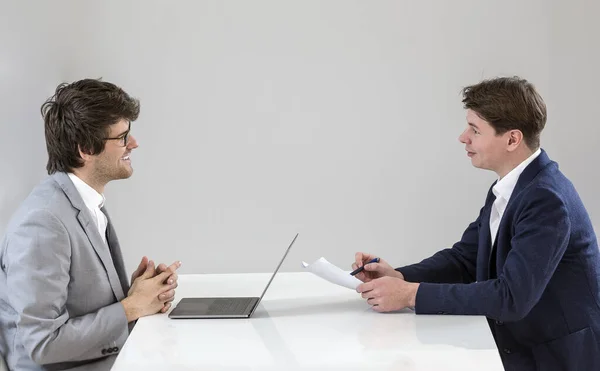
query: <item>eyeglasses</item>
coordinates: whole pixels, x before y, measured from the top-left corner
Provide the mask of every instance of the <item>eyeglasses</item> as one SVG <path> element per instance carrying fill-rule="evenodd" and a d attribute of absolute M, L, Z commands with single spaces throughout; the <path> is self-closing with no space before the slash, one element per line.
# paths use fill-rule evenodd
<path fill-rule="evenodd" d="M 104 138 L 104 140 L 118 140 L 120 141 L 119 144 L 124 147 L 128 145 L 130 135 L 131 123 L 132 122 L 129 122 L 129 126 L 126 132 L 117 137 L 112 137 Z"/>

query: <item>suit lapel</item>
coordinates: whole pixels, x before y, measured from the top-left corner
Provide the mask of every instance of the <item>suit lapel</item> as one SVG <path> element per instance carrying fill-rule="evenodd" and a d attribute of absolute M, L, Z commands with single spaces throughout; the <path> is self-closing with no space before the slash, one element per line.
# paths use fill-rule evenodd
<path fill-rule="evenodd" d="M 498 242 L 500 234 L 506 227 L 506 222 L 509 218 L 505 217 L 507 212 L 510 212 L 509 209 L 520 192 L 528 186 L 534 179 L 538 175 L 540 171 L 553 162 L 549 158 L 546 152 L 542 148 L 540 155 L 531 162 L 523 171 L 519 177 L 514 189 L 506 206 L 505 211 L 498 227 L 498 231 L 493 245 L 491 245 L 491 233 L 489 229 L 489 221 L 492 203 L 489 205 L 489 209 L 487 213 L 487 235 L 486 237 L 488 245 L 489 260 L 487 265 L 488 273 L 492 271 L 492 263 L 496 261 L 493 257 L 497 254 Z M 495 266 L 493 271 L 496 271 Z"/>
<path fill-rule="evenodd" d="M 495 198 L 492 191 L 492 187 L 496 184 L 494 183 L 489 189 L 481 219 L 481 223 L 479 231 L 478 258 L 479 275 L 478 280 L 485 280 L 489 279 L 489 266 L 491 254 L 491 233 L 489 225 L 491 209 Z"/>
<path fill-rule="evenodd" d="M 79 210 L 77 218 L 84 231 L 87 236 L 89 241 L 103 265 L 109 279 L 110 285 L 118 302 L 124 298 L 124 291 L 111 256 L 108 246 L 104 242 L 101 237 L 90 213 L 79 193 L 66 173 L 59 173 L 51 175 L 54 179 L 61 187 L 74 208 Z"/>
<path fill-rule="evenodd" d="M 124 293 L 127 293 L 129 290 L 129 280 L 127 277 L 126 271 L 119 242 L 116 235 L 114 228 L 109 215 L 105 207 L 103 207 L 102 212 L 106 215 L 107 219 L 107 241 L 111 252 L 113 262 L 119 278 Z"/>

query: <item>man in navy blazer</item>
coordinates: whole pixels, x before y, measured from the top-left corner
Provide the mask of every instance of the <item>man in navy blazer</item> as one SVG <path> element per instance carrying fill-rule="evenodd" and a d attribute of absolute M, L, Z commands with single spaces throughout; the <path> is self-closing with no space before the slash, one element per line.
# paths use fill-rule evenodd
<path fill-rule="evenodd" d="M 416 314 L 483 315 L 487 318 L 506 370 L 600 370 L 600 256 L 597 240 L 588 214 L 574 186 L 540 147 L 539 138 L 546 121 L 546 106 L 531 83 L 517 77 L 486 80 L 463 89 L 463 102 L 467 112 L 467 129 L 459 136 L 474 167 L 495 171 L 499 179 L 492 185 L 477 219 L 468 226 L 459 242 L 416 264 L 394 269 L 382 259 L 379 263 L 364 264 L 376 256 L 358 252 L 355 258 L 354 269 L 364 265 L 365 270 L 356 276 L 364 282 L 357 289 L 376 311 L 386 312 L 414 306 Z"/>

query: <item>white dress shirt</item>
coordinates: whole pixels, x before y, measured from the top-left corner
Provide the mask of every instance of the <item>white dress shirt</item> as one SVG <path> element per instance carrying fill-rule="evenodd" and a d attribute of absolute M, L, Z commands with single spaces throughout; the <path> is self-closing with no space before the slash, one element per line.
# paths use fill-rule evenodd
<path fill-rule="evenodd" d="M 99 233 L 104 242 L 107 243 L 106 237 L 107 219 L 105 214 L 100 210 L 104 205 L 105 199 L 104 195 L 100 194 L 77 176 L 72 173 L 68 173 L 68 175 L 81 196 L 85 204 L 90 211 L 95 222 Z"/>
<path fill-rule="evenodd" d="M 496 198 L 492 206 L 490 217 L 490 222 L 491 242 L 493 247 L 495 241 L 500 222 L 513 191 L 522 172 L 532 161 L 540 155 L 541 152 L 540 148 L 528 158 L 512 170 L 505 176 L 501 179 L 493 186 L 492 191 Z"/>

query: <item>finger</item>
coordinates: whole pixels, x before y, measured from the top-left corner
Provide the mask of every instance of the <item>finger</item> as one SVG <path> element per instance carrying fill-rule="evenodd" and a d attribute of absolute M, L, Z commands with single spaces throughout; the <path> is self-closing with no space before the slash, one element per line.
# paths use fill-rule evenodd
<path fill-rule="evenodd" d="M 172 275 L 181 265 L 181 261 L 176 261 L 168 267 L 167 266 L 166 270 L 157 275 L 156 274 L 155 280 L 159 282 L 165 282 L 167 278 L 168 277 Z"/>
<path fill-rule="evenodd" d="M 357 289 L 356 289 L 358 293 L 366 292 L 371 290 L 373 289 L 373 285 L 372 283 L 374 281 L 369 282 L 358 285 Z"/>
<path fill-rule="evenodd" d="M 173 296 L 164 301 L 165 304 L 174 301 L 176 295 L 175 294 L 174 292 Z"/>
<path fill-rule="evenodd" d="M 364 258 L 364 254 L 361 252 L 357 252 L 355 255 L 355 263 L 357 267 L 357 268 L 362 266 L 363 264 Z"/>
<path fill-rule="evenodd" d="M 374 311 L 379 312 L 385 312 L 384 306 L 383 308 L 381 305 L 374 305 L 371 307 Z"/>
<path fill-rule="evenodd" d="M 156 269 L 157 273 L 161 273 L 165 271 L 167 268 L 166 264 L 162 263 L 158 265 Z"/>
<path fill-rule="evenodd" d="M 368 304 L 374 306 L 378 306 L 382 303 L 381 302 L 380 298 L 369 298 L 367 301 Z"/>
<path fill-rule="evenodd" d="M 159 296 L 164 293 L 170 291 L 168 290 L 173 290 L 178 287 L 178 283 L 176 282 L 173 284 L 163 284 L 162 282 L 158 282 L 158 283 L 160 286 L 157 291 L 157 296 Z"/>
<path fill-rule="evenodd" d="M 167 266 L 166 264 L 162 263 L 158 265 L 156 269 L 156 274 L 159 274 L 166 271 L 168 267 Z M 166 283 L 168 282 L 163 282 Z"/>
<path fill-rule="evenodd" d="M 158 296 L 159 300 L 165 302 L 170 299 L 174 298 L 175 292 L 174 288 L 173 290 L 169 290 L 163 293 Z"/>
<path fill-rule="evenodd" d="M 142 274 L 143 270 L 144 272 L 146 268 L 148 263 L 148 258 L 145 256 L 143 256 L 140 263 L 132 275 L 132 276 L 137 277 Z"/>
<path fill-rule="evenodd" d="M 374 289 L 372 290 L 366 291 L 362 293 L 361 292 L 361 297 L 366 298 L 374 298 L 381 297 L 380 290 Z"/>
<path fill-rule="evenodd" d="M 366 282 L 366 275 L 362 272 L 359 273 L 354 276 L 355 277 L 361 281 L 364 282 Z"/>
<path fill-rule="evenodd" d="M 369 263 L 364 266 L 364 270 L 373 272 L 377 272 L 383 270 L 383 266 L 379 263 Z"/>
<path fill-rule="evenodd" d="M 170 265 L 165 271 L 155 276 L 154 279 L 159 283 L 164 283 L 167 279 L 168 277 L 174 273 L 174 267 L 173 269 Z"/>
<path fill-rule="evenodd" d="M 166 269 L 172 268 L 175 270 L 179 268 L 181 265 L 182 264 L 181 261 L 175 261 L 169 266 L 165 265 L 167 264 L 161 263 L 157 268 L 157 273 L 162 273 L 166 271 L 168 270 Z"/>
<path fill-rule="evenodd" d="M 364 291 L 361 295 L 362 298 L 366 299 L 370 299 L 379 297 L 380 295 L 373 290 L 365 292 Z"/>
<path fill-rule="evenodd" d="M 146 269 L 142 275 L 139 278 L 148 279 L 154 276 L 155 272 L 154 262 L 151 260 L 150 260 L 147 265 Z"/>
<path fill-rule="evenodd" d="M 352 263 L 352 267 L 351 265 L 352 270 L 354 270 L 358 269 L 358 265 L 356 263 Z"/>
<path fill-rule="evenodd" d="M 355 254 L 355 261 L 358 267 L 365 265 L 363 264 L 365 263 L 372 260 L 377 257 L 375 255 L 359 252 Z"/>
<path fill-rule="evenodd" d="M 165 313 L 170 309 L 171 305 L 171 303 L 169 302 L 167 303 L 165 303 L 165 304 L 161 310 L 161 313 Z"/>
<path fill-rule="evenodd" d="M 177 272 L 175 272 L 168 278 L 167 282 L 168 284 L 172 284 L 178 281 L 178 276 Z"/>
<path fill-rule="evenodd" d="M 175 297 L 175 292 L 177 292 L 173 289 L 172 289 L 158 295 L 158 300 L 164 304 L 164 303 L 173 301 Z"/>

